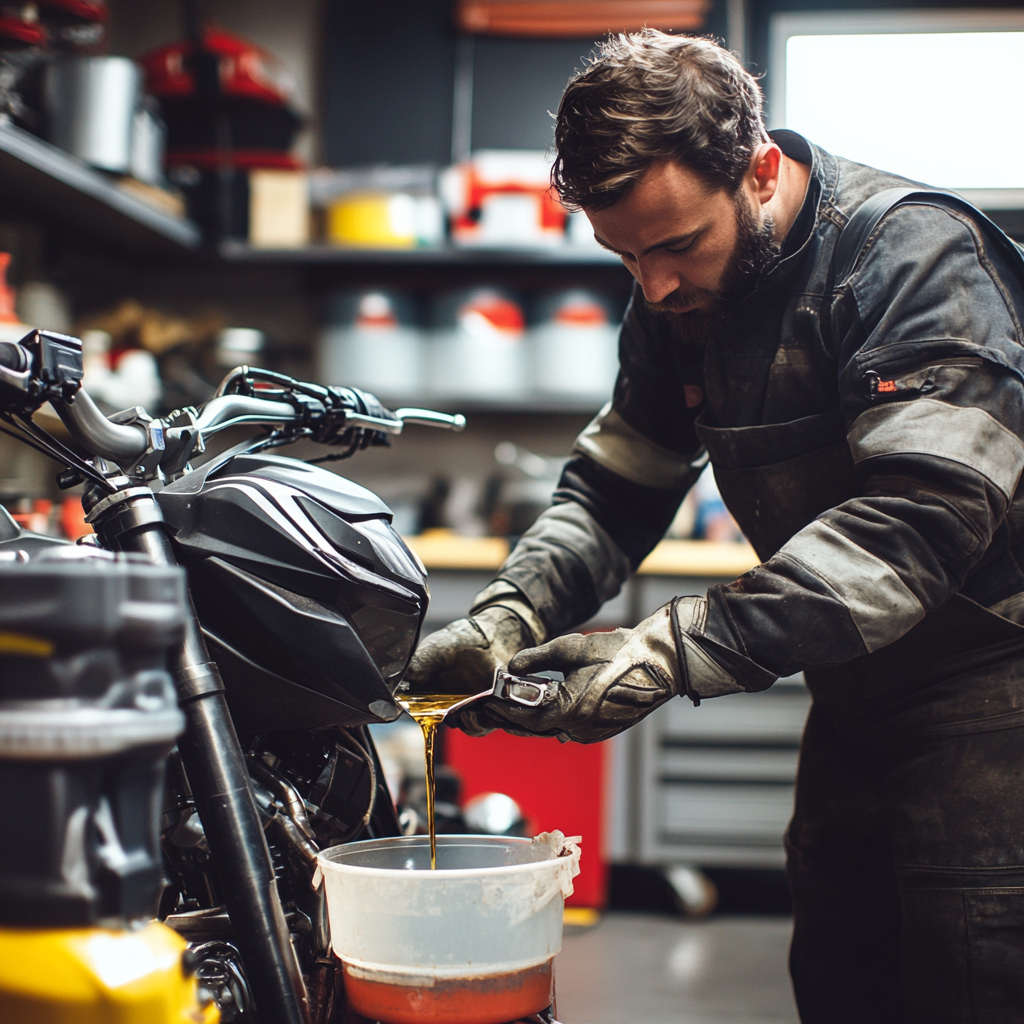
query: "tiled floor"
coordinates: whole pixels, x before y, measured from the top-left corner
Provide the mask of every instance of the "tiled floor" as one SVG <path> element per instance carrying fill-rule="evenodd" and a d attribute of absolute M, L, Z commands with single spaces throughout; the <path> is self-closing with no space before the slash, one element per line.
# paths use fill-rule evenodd
<path fill-rule="evenodd" d="M 562 1024 L 796 1024 L 797 1018 L 786 968 L 790 923 L 785 917 L 745 917 L 723 916 L 704 921 L 684 921 L 656 915 L 609 913 L 596 927 L 576 934 L 567 931 L 562 952 L 556 960 L 558 1016 Z"/>

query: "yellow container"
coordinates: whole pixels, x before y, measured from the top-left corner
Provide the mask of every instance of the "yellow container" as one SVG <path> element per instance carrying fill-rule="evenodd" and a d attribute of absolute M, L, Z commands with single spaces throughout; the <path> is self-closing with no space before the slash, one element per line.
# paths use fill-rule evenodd
<path fill-rule="evenodd" d="M 328 207 L 327 222 L 328 241 L 334 244 L 353 247 L 410 249 L 417 245 L 415 198 L 405 193 L 350 193 L 336 200 Z"/>
<path fill-rule="evenodd" d="M 77 929 L 59 930 L 0 928 L 0 1021 L 4 1024 L 216 1024 L 220 1016 L 214 1004 L 199 1006 L 196 979 L 181 966 L 186 942 L 167 926 L 154 922 L 135 930 Z"/>

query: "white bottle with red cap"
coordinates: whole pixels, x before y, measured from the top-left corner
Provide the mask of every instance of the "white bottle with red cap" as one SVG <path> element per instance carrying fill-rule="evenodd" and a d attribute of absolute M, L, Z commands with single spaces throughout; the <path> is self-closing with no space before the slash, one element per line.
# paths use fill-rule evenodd
<path fill-rule="evenodd" d="M 411 300 L 401 293 L 381 290 L 365 290 L 341 294 L 334 301 L 329 323 L 320 335 L 318 379 L 322 384 L 353 386 L 367 390 L 386 400 L 419 398 L 424 390 L 422 353 L 423 341 L 413 316 Z"/>
<path fill-rule="evenodd" d="M 530 348 L 533 386 L 540 395 L 575 397 L 583 400 L 592 399 L 599 403 L 610 399 L 618 367 L 617 349 L 618 328 L 611 318 L 608 300 L 596 293 L 580 290 L 553 292 L 540 298 L 537 305 L 537 321 L 530 331 Z"/>
<path fill-rule="evenodd" d="M 437 398 L 454 398 L 498 402 L 518 400 L 522 397 L 526 383 L 525 364 L 525 318 L 522 307 L 509 293 L 490 287 L 442 295 L 435 305 L 433 336 L 430 343 L 430 394 Z"/>

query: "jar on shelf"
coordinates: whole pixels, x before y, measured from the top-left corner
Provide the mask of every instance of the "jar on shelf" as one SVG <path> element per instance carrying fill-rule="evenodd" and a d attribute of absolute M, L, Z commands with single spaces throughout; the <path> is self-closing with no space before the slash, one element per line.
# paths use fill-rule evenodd
<path fill-rule="evenodd" d="M 613 321 L 609 303 L 597 293 L 581 290 L 550 292 L 538 300 L 534 325 L 530 332 L 530 355 L 532 384 L 540 395 L 592 398 L 599 403 L 610 399 L 618 368 L 618 324 Z"/>
<path fill-rule="evenodd" d="M 441 295 L 435 303 L 430 355 L 430 394 L 436 398 L 457 398 L 499 402 L 521 398 L 526 387 L 526 325 L 522 306 L 507 292 L 490 287 Z"/>
<path fill-rule="evenodd" d="M 423 339 L 415 320 L 413 301 L 402 292 L 381 290 L 350 291 L 336 296 L 330 307 L 327 324 L 319 336 L 318 380 L 323 384 L 353 386 L 367 390 L 386 400 L 416 398 L 424 392 Z"/>

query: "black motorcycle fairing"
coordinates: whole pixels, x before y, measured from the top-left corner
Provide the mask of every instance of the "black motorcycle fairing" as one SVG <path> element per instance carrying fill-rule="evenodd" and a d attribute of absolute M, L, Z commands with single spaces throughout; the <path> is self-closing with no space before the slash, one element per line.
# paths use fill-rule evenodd
<path fill-rule="evenodd" d="M 398 711 L 384 677 L 353 625 L 335 609 L 277 586 L 213 556 L 198 563 L 189 570 L 193 599 L 205 632 L 224 644 L 227 661 L 217 660 L 223 674 L 233 674 L 236 651 L 260 668 L 339 704 L 330 723 L 323 721 L 321 708 L 313 720 L 291 725 L 291 729 L 330 724 L 358 725 L 397 718 Z M 273 718 L 253 728 L 251 720 L 242 731 L 266 731 L 273 727 Z M 403 634 L 407 632 L 408 616 L 392 615 Z M 239 709 L 239 714 L 248 721 L 259 712 L 255 709 Z M 374 619 L 381 609 L 373 608 Z M 233 703 L 240 704 L 238 692 Z"/>
<path fill-rule="evenodd" d="M 285 484 L 312 497 L 344 518 L 381 516 L 391 520 L 392 514 L 386 503 L 371 491 L 338 474 L 293 458 L 258 453 L 239 456 L 213 474 L 211 479 L 222 478 L 227 475 L 236 476 L 251 475 Z"/>
<path fill-rule="evenodd" d="M 226 680 L 232 712 L 248 729 L 315 728 L 327 724 L 354 725 L 393 720 L 400 712 L 391 697 L 415 648 L 429 598 L 425 571 L 392 527 L 390 510 L 375 495 L 335 474 L 288 458 L 240 454 L 207 475 L 197 492 L 191 473 L 156 495 L 172 533 L 176 556 L 189 570 L 192 593 L 204 632 L 220 645 L 224 655 L 217 659 Z M 272 700 L 273 679 L 288 683 Z M 331 714 L 325 714 L 324 699 L 335 702 Z"/>
<path fill-rule="evenodd" d="M 345 518 L 368 516 L 383 516 L 391 520 L 391 509 L 372 492 L 339 475 L 292 458 L 261 453 L 250 454 L 243 449 L 239 454 L 225 453 L 169 484 L 161 490 L 160 495 L 178 495 L 184 498 L 200 493 L 205 487 L 208 481 L 226 475 L 255 475 L 289 485 L 315 498 Z"/>
<path fill-rule="evenodd" d="M 284 585 L 298 584 L 300 580 L 318 592 L 300 591 L 321 599 L 327 593 L 306 573 L 328 582 L 346 576 L 357 583 L 426 604 L 426 572 L 391 526 L 391 511 L 375 495 L 340 476 L 294 460 L 268 456 L 241 456 L 211 475 L 199 493 L 177 489 L 191 474 L 161 490 L 156 496 L 174 536 L 175 547 L 192 560 L 214 554 L 235 562 L 252 561 L 255 574 L 263 576 L 258 567 L 269 561 L 302 573 Z M 327 488 L 337 481 L 334 495 Z"/>
<path fill-rule="evenodd" d="M 238 732 L 242 735 L 283 730 L 301 730 L 340 725 L 361 717 L 368 721 L 377 722 L 380 718 L 358 713 L 346 705 L 270 671 L 252 661 L 213 632 L 203 629 L 212 656 L 220 668 L 232 719 Z"/>

